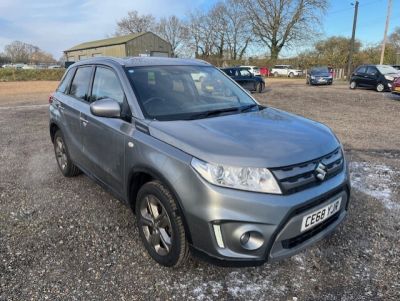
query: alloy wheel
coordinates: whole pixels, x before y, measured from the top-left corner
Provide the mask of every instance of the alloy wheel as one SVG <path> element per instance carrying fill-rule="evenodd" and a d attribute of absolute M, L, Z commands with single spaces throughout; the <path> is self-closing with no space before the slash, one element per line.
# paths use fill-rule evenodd
<path fill-rule="evenodd" d="M 64 143 L 61 137 L 57 137 L 55 143 L 55 148 L 56 158 L 59 165 L 62 170 L 64 170 L 66 169 L 68 164 L 68 160 Z"/>
<path fill-rule="evenodd" d="M 153 195 L 147 195 L 140 205 L 140 216 L 143 233 L 149 245 L 155 250 L 157 254 L 163 256 L 167 255 L 170 251 L 172 246 L 172 242 L 173 238 L 172 231 L 171 221 L 166 210 L 158 198 Z"/>
<path fill-rule="evenodd" d="M 381 83 L 379 83 L 376 88 L 377 91 L 380 92 L 384 91 L 384 85 Z"/>

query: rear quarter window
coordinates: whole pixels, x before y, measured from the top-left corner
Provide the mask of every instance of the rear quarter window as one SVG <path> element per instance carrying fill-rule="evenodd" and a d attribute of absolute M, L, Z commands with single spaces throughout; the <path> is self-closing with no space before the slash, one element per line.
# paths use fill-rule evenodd
<path fill-rule="evenodd" d="M 70 83 L 75 71 L 75 68 L 70 68 L 72 69 L 67 70 L 62 79 L 56 91 L 62 93 L 67 93 Z"/>

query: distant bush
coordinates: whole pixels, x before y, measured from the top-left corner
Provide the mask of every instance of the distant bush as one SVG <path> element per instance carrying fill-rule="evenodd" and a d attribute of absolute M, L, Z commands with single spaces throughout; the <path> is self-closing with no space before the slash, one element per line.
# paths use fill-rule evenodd
<path fill-rule="evenodd" d="M 64 69 L 18 69 L 4 68 L 0 68 L 0 82 L 11 81 L 38 81 L 42 80 L 51 81 L 59 81 L 62 77 L 65 71 Z"/>

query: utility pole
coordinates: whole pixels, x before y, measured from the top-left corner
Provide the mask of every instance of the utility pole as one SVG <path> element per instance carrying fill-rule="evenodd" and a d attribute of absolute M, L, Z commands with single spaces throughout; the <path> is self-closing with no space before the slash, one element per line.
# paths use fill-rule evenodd
<path fill-rule="evenodd" d="M 351 36 L 350 49 L 348 58 L 347 75 L 347 80 L 349 80 L 352 67 L 352 59 L 354 50 L 355 36 L 357 20 L 358 11 L 359 1 L 355 1 L 355 6 L 353 22 L 352 37 Z"/>
<path fill-rule="evenodd" d="M 384 36 L 382 46 L 380 61 L 380 64 L 383 64 L 384 58 L 385 48 L 387 37 L 387 33 L 389 25 L 390 17 L 391 14 L 392 0 L 388 0 L 388 5 L 386 21 L 384 33 Z"/>

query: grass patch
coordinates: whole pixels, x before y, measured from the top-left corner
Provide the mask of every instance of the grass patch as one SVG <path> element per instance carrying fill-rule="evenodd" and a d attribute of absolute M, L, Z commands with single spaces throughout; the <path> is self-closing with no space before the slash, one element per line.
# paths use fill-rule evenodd
<path fill-rule="evenodd" d="M 65 71 L 64 69 L 46 69 L 30 70 L 18 69 L 0 68 L 0 82 L 19 81 L 38 81 L 42 80 L 47 81 L 59 81 L 62 77 Z"/>

